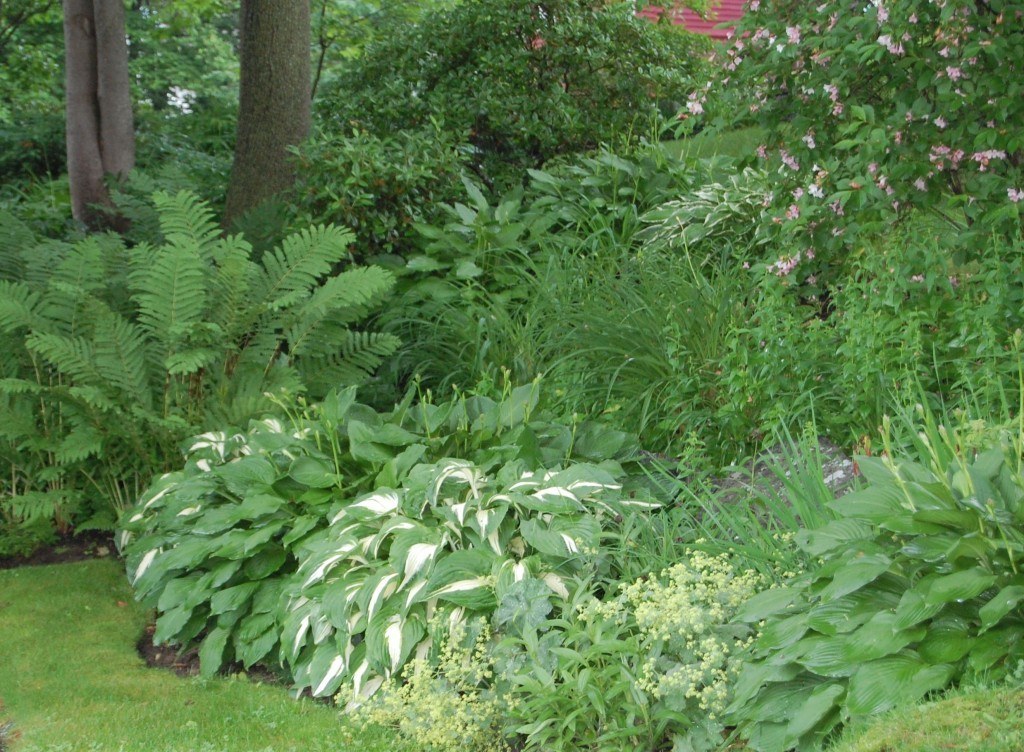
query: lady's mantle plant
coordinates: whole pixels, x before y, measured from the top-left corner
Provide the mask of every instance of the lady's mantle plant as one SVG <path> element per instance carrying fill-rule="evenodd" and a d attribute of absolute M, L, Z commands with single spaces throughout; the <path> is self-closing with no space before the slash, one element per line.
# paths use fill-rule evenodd
<path fill-rule="evenodd" d="M 767 129 L 767 140 L 758 153 L 760 163 L 778 169 L 778 183 L 760 229 L 765 240 L 778 239 L 788 251 L 768 268 L 777 274 L 805 279 L 815 268 L 816 256 L 838 261 L 860 231 L 897 218 L 914 208 L 939 210 L 946 219 L 981 236 L 1019 231 L 1024 202 L 1024 4 L 1007 0 L 866 0 L 825 0 L 809 3 L 786 0 L 752 0 L 725 62 L 724 83 L 753 88 L 755 101 L 736 117 Z M 694 94 L 690 112 L 701 111 L 706 94 Z"/>

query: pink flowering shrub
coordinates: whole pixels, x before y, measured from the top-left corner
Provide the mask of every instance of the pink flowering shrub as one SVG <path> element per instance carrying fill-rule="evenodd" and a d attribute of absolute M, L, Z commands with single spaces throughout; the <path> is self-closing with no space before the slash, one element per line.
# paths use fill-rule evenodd
<path fill-rule="evenodd" d="M 878 230 L 916 208 L 940 212 L 952 224 L 959 248 L 980 249 L 981 238 L 995 233 L 1014 237 L 1021 227 L 1024 192 L 1024 3 L 1004 0 L 823 0 L 812 4 L 790 0 L 753 0 L 724 59 L 722 80 L 716 88 L 727 96 L 731 86 L 754 92 L 743 111 L 726 118 L 725 127 L 752 122 L 768 131 L 757 161 L 777 173 L 776 191 L 759 233 L 781 253 L 772 270 L 802 280 L 845 257 L 863 231 Z"/>

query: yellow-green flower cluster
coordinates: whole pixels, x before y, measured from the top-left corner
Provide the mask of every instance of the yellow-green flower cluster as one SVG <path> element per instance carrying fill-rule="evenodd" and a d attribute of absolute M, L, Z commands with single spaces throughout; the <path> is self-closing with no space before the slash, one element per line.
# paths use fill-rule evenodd
<path fill-rule="evenodd" d="M 580 611 L 581 618 L 613 621 L 621 625 L 633 620 L 643 651 L 638 687 L 649 695 L 681 710 L 693 701 L 699 709 L 712 718 L 727 705 L 729 686 L 741 663 L 737 652 L 751 643 L 753 636 L 729 623 L 741 604 L 764 587 L 763 577 L 752 571 L 736 572 L 727 554 L 712 556 L 700 551 L 692 551 L 687 559 L 653 577 L 647 577 L 623 586 L 620 597 L 605 603 L 591 602 Z"/>
<path fill-rule="evenodd" d="M 416 748 L 436 752 L 508 752 L 500 728 L 509 708 L 508 700 L 482 688 L 493 675 L 488 650 L 490 631 L 485 626 L 468 647 L 464 645 L 466 631 L 462 626 L 454 628 L 440 647 L 438 665 L 434 669 L 426 659 L 415 659 L 407 665 L 401 681 L 393 680 L 382 688 L 371 702 L 358 711 L 363 722 L 394 728 Z"/>

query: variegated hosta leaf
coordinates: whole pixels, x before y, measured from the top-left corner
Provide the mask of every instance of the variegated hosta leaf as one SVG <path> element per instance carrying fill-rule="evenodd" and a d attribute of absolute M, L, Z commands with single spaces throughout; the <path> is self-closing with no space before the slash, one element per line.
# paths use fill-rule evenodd
<path fill-rule="evenodd" d="M 519 467 L 509 464 L 492 477 L 468 461 L 449 459 L 436 464 L 414 466 L 400 489 L 381 488 L 333 511 L 330 529 L 315 543 L 308 546 L 300 564 L 285 620 L 284 656 L 315 694 L 331 693 L 344 684 L 356 704 L 373 692 L 383 678 L 395 675 L 414 652 L 427 650 L 426 625 L 438 614 L 447 613 L 459 620 L 466 614 L 492 615 L 501 599 L 532 582 L 531 598 L 568 599 L 573 572 L 597 550 L 601 535 L 601 519 L 610 520 L 622 511 L 621 488 L 607 469 L 583 464 L 566 469 L 523 473 Z M 360 661 L 328 660 L 324 651 L 334 645 L 339 654 L 365 648 Z M 532 624 L 541 609 L 535 603 L 525 623 Z M 314 625 L 319 623 L 326 631 L 316 636 Z M 507 620 L 520 624 L 514 613 Z"/>

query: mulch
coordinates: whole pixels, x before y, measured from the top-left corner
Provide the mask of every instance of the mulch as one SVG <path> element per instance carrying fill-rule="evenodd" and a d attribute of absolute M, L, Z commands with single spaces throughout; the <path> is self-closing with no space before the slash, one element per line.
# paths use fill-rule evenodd
<path fill-rule="evenodd" d="M 64 537 L 52 544 L 43 546 L 27 556 L 0 556 L 0 570 L 9 569 L 25 566 L 32 566 L 74 562 L 98 558 L 105 558 L 115 555 L 116 549 L 112 534 L 108 531 L 86 531 L 73 536 Z"/>

